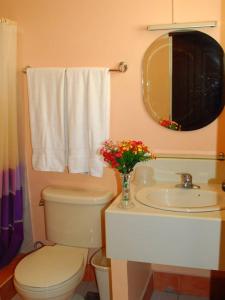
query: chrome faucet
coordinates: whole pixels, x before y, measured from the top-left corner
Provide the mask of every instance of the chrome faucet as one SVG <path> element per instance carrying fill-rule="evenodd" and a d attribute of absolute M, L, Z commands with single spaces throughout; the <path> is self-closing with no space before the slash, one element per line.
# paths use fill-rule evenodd
<path fill-rule="evenodd" d="M 176 187 L 188 189 L 199 189 L 200 187 L 201 186 L 192 183 L 192 175 L 188 173 L 178 173 L 176 174 L 181 175 L 182 182 L 181 184 L 177 184 Z"/>

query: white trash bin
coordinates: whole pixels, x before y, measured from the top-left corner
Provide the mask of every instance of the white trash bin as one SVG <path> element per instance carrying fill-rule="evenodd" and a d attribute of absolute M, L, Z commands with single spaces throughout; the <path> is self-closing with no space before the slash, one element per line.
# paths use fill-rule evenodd
<path fill-rule="evenodd" d="M 105 255 L 104 254 L 104 250 L 100 249 L 97 253 L 95 253 L 91 260 L 92 265 L 95 269 L 95 273 L 99 292 L 100 300 L 109 300 L 111 299 L 110 294 L 110 259 L 107 259 Z"/>

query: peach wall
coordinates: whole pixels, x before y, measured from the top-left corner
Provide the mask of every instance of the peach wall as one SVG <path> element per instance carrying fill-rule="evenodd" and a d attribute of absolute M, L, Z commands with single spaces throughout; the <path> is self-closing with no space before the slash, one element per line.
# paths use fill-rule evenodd
<path fill-rule="evenodd" d="M 217 152 L 217 121 L 202 129 L 193 132 L 177 133 L 158 126 L 147 114 L 142 100 L 141 83 L 141 64 L 144 52 L 153 40 L 162 34 L 162 32 L 149 32 L 145 29 L 147 24 L 162 23 L 167 23 L 172 21 L 171 0 L 147 0 L 135 1 L 123 0 L 119 1 L 101 0 L 96 1 L 68 0 L 40 0 L 36 1 L 20 0 L 2 0 L 0 6 L 2 15 L 17 21 L 19 28 L 19 66 L 21 70 L 25 65 L 38 66 L 102 66 L 115 67 L 119 61 L 123 60 L 127 61 L 129 68 L 125 74 L 113 73 L 111 77 L 111 137 L 116 140 L 123 138 L 141 139 L 156 152 L 173 153 L 194 153 L 211 154 Z M 43 211 L 38 205 L 40 198 L 40 192 L 45 186 L 53 183 L 58 184 L 89 186 L 104 186 L 116 192 L 116 182 L 114 174 L 111 170 L 106 170 L 104 177 L 100 179 L 83 175 L 36 172 L 32 170 L 30 136 L 28 115 L 26 76 L 24 75 L 22 85 L 22 103 L 24 107 L 24 113 L 21 119 L 24 124 L 26 157 L 34 237 L 35 240 L 44 238 L 44 230 Z M 188 21 L 219 20 L 220 16 L 220 0 L 174 0 L 174 21 Z M 219 39 L 219 26 L 215 29 L 207 29 L 206 32 Z"/>
<path fill-rule="evenodd" d="M 20 71 L 25 65 L 38 66 L 102 66 L 115 67 L 120 60 L 128 62 L 129 68 L 126 74 L 113 73 L 111 77 L 111 137 L 116 140 L 123 138 L 133 138 L 141 139 L 156 152 L 175 153 L 215 154 L 219 149 L 225 149 L 225 145 L 221 142 L 224 134 L 224 117 L 204 128 L 193 132 L 173 132 L 159 126 L 148 116 L 142 100 L 141 83 L 141 65 L 144 52 L 154 40 L 164 32 L 149 32 L 145 29 L 148 24 L 170 23 L 172 19 L 171 0 L 141 0 L 137 1 L 123 0 L 118 1 L 104 0 L 93 1 L 73 0 L 40 0 L 36 1 L 22 0 L 1 0 L 0 5 L 1 15 L 14 20 L 18 22 L 19 32 L 19 65 Z M 86 186 L 103 186 L 117 192 L 116 180 L 114 174 L 111 170 L 106 170 L 104 177 L 100 179 L 83 175 L 36 172 L 32 168 L 27 93 L 26 76 L 21 74 L 20 88 L 22 109 L 20 119 L 24 134 L 23 138 L 25 151 L 25 158 L 27 166 L 28 190 L 31 207 L 32 227 L 35 241 L 45 238 L 44 227 L 43 209 L 38 206 L 41 191 L 46 185 L 55 184 Z M 223 0 L 174 0 L 174 22 L 216 20 L 220 21 L 221 5 L 225 5 Z M 214 29 L 203 30 L 219 40 L 224 33 L 224 27 L 221 32 L 220 25 Z M 115 279 L 120 272 L 120 266 L 114 274 Z M 115 281 L 115 285 L 119 285 L 119 282 Z"/>

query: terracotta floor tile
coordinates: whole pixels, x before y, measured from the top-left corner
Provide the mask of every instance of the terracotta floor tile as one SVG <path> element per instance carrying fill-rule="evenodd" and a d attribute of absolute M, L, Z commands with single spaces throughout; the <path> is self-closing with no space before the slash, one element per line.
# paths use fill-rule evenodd
<path fill-rule="evenodd" d="M 209 297 L 210 283 L 210 282 L 209 278 L 199 277 L 195 276 L 191 276 L 181 275 L 180 285 L 179 292 L 182 294 L 194 295 L 196 296 Z"/>
<path fill-rule="evenodd" d="M 154 288 L 155 290 L 162 291 L 169 290 L 174 291 L 178 291 L 179 289 L 180 281 L 180 277 L 178 274 L 166 273 L 158 272 L 154 272 L 153 276 Z"/>
<path fill-rule="evenodd" d="M 11 299 L 16 293 L 15 288 L 14 290 L 13 280 L 11 279 L 12 280 L 8 280 L 0 289 L 0 299 L 5 300 L 11 300 Z"/>
<path fill-rule="evenodd" d="M 0 288 L 8 279 L 12 278 L 14 271 L 15 268 L 18 263 L 25 255 L 26 254 L 20 254 L 16 256 L 11 263 L 2 269 L 0 271 Z"/>
<path fill-rule="evenodd" d="M 26 255 L 24 254 L 20 254 L 16 256 L 11 263 L 2 269 L 0 271 L 0 299 L 3 300 L 11 300 L 12 298 L 16 293 L 13 283 L 13 278 L 14 270 L 19 261 Z"/>
<path fill-rule="evenodd" d="M 145 294 L 143 300 L 147 300 L 151 299 L 153 292 L 153 275 L 152 275 L 149 281 Z"/>

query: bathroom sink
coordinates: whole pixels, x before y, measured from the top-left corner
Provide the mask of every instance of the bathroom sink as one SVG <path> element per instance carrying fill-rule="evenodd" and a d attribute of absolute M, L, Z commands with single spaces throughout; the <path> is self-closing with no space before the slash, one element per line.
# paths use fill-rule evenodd
<path fill-rule="evenodd" d="M 221 191 L 214 190 L 200 189 L 189 189 L 170 187 L 159 187 L 153 186 L 143 188 L 137 192 L 135 196 L 137 201 L 147 206 L 159 209 L 180 212 L 207 212 L 220 210 L 225 209 L 225 193 Z"/>

